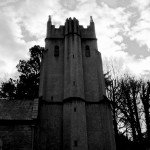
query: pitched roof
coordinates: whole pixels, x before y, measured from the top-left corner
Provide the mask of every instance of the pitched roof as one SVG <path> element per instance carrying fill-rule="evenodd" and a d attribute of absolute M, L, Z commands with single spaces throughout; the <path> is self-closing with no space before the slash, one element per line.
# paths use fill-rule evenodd
<path fill-rule="evenodd" d="M 32 100 L 12 100 L 0 99 L 0 120 L 32 120 L 37 118 L 38 112 L 38 99 Z"/>

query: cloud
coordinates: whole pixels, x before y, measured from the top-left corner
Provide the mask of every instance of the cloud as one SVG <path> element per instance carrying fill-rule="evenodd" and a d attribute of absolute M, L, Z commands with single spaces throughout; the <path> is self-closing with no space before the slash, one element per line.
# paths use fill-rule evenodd
<path fill-rule="evenodd" d="M 1 0 L 0 3 L 0 8 L 2 6 L 6 6 L 13 3 L 19 1 L 17 0 Z"/>
<path fill-rule="evenodd" d="M 4 63 L 4 67 L 2 68 L 1 66 L 1 72 L 10 73 L 14 72 L 15 71 L 15 67 L 18 62 L 19 58 L 25 58 L 26 55 L 24 51 L 22 50 L 25 50 L 26 46 L 25 42 L 22 39 L 21 41 L 22 36 L 20 28 L 18 25 L 16 20 L 12 17 L 8 15 L 5 14 L 7 13 L 3 11 L 5 10 L 1 10 L 0 13 L 0 48 L 0 53 L 3 55 L 0 55 L 0 61 L 3 61 Z M 7 9 L 8 11 L 8 8 Z"/>
<path fill-rule="evenodd" d="M 149 40 L 150 34 L 149 30 L 150 24 L 150 12 L 148 6 L 149 5 L 148 1 L 144 0 L 144 3 L 142 3 L 138 0 L 127 1 L 121 0 L 115 0 L 112 2 L 109 0 L 102 0 L 98 1 L 94 0 L 61 0 L 50 1 L 44 0 L 27 0 L 23 1 L 15 0 L 2 0 L 0 3 L 0 45 L 0 52 L 4 55 L 0 57 L 0 61 L 4 62 L 5 69 L 2 71 L 11 73 L 14 72 L 16 64 L 18 63 L 19 59 L 27 59 L 28 49 L 35 45 L 39 45 L 44 46 L 44 41 L 46 33 L 46 24 L 48 19 L 48 15 L 52 15 L 52 23 L 57 27 L 64 24 L 66 18 L 71 17 L 75 17 L 79 20 L 80 24 L 85 26 L 89 25 L 90 16 L 93 16 L 94 21 L 96 29 L 96 33 L 98 40 L 98 49 L 102 54 L 103 58 L 105 57 L 109 58 L 113 57 L 118 59 L 119 63 L 134 66 L 136 69 L 136 65 L 149 63 L 148 59 L 147 61 L 141 58 L 140 60 L 135 57 L 134 53 L 131 53 L 127 50 L 129 42 L 125 42 L 124 38 L 126 37 L 132 41 L 133 40 L 138 41 L 134 44 L 139 44 L 142 49 L 144 44 L 150 49 Z M 130 8 L 136 8 L 136 10 L 132 12 Z M 139 15 L 135 15 L 138 10 Z M 134 17 L 135 24 L 132 22 Z M 125 65 L 120 65 L 120 67 L 124 67 Z M 142 68 L 141 71 L 136 71 L 139 72 L 144 71 Z M 142 6 L 139 6 L 140 2 Z"/>
<path fill-rule="evenodd" d="M 134 24 L 130 27 L 132 29 L 128 32 L 128 36 L 129 36 L 131 40 L 136 40 L 140 47 L 145 46 L 143 45 L 147 46 L 147 50 L 150 51 L 150 44 L 149 40 L 150 34 L 150 1 L 148 0 L 132 0 L 131 8 L 135 8 L 138 9 L 134 12 L 133 13 L 134 16 L 137 16 L 137 14 L 138 14 L 138 18 L 136 17 L 136 20 L 134 20 Z"/>
<path fill-rule="evenodd" d="M 126 65 L 133 74 L 141 76 L 148 75 L 146 74 L 150 71 L 149 67 L 150 61 L 150 56 L 148 57 L 143 59 L 143 58 L 136 60 L 138 59 L 131 59 L 127 61 L 126 60 Z"/>
<path fill-rule="evenodd" d="M 97 2 L 97 3 L 101 5 L 102 2 L 106 4 L 110 7 L 113 8 L 124 7 L 124 8 L 129 6 L 132 1 L 133 0 L 96 0 Z"/>
<path fill-rule="evenodd" d="M 131 6 L 134 7 L 138 8 L 140 11 L 143 10 L 150 5 L 150 1 L 148 0 L 132 0 Z"/>
<path fill-rule="evenodd" d="M 124 57 L 124 55 L 126 55 L 123 50 L 127 47 L 126 46 L 123 42 L 123 34 L 125 34 L 129 29 L 130 22 L 129 21 L 130 13 L 126 12 L 124 8 L 120 8 L 120 7 L 116 9 L 110 8 L 105 4 L 102 4 L 98 11 L 100 11 L 96 17 L 98 18 L 95 20 L 96 26 L 96 31 L 98 38 L 99 36 L 98 43 L 99 49 L 102 53 L 105 56 L 109 57 L 114 56 L 118 57 L 120 53 L 120 56 Z"/>
<path fill-rule="evenodd" d="M 126 46 L 127 47 L 123 50 L 126 52 L 130 55 L 136 56 L 134 57 L 138 59 L 141 58 L 147 58 L 145 57 L 150 56 L 150 52 L 147 50 L 147 46 L 146 45 L 140 46 L 139 45 L 136 40 L 130 40 L 130 38 L 129 37 L 125 37 L 124 35 L 123 40 L 123 42 Z"/>
<path fill-rule="evenodd" d="M 141 77 L 143 79 L 149 79 L 150 71 L 149 67 L 150 61 L 150 56 L 146 58 L 142 58 L 138 59 L 134 56 L 132 54 L 132 56 L 127 53 L 125 53 L 127 54 L 123 56 L 125 57 L 109 57 L 111 58 L 107 57 L 104 57 L 103 59 L 104 69 L 106 73 L 110 68 L 111 70 L 112 71 L 113 71 L 114 68 L 115 70 L 115 74 L 113 72 L 112 72 L 112 76 L 113 75 L 117 75 L 121 76 L 127 73 L 131 74 L 132 75 L 137 77 Z"/>
<path fill-rule="evenodd" d="M 44 12 L 45 7 L 41 7 L 43 9 L 40 9 L 41 4 L 46 6 L 46 5 L 43 1 L 39 3 L 36 1 L 26 1 L 22 2 L 15 0 L 11 1 L 7 0 L 8 1 L 1 1 L 0 4 L 1 9 L 0 10 L 0 53 L 3 55 L 0 55 L 0 61 L 3 65 L 5 67 L 1 67 L 1 74 L 6 74 L 4 73 L 13 74 L 16 72 L 16 66 L 18 63 L 20 59 L 26 59 L 28 56 L 28 49 L 35 45 L 36 44 L 44 46 L 44 40 L 46 33 L 46 25 L 47 17 L 48 15 L 42 15 L 46 13 Z M 46 10 L 48 14 L 48 7 Z M 42 17 L 45 16 L 45 18 Z M 57 3 L 52 3 L 55 4 Z M 33 39 L 31 38 L 34 37 Z"/>
<path fill-rule="evenodd" d="M 131 40 L 136 40 L 139 44 L 141 46 L 146 45 L 148 49 L 146 49 L 150 51 L 150 44 L 149 40 L 150 34 L 150 8 L 147 9 L 142 11 L 141 14 L 140 18 L 137 21 L 134 27 L 133 25 L 131 28 L 131 31 L 128 33 Z"/>

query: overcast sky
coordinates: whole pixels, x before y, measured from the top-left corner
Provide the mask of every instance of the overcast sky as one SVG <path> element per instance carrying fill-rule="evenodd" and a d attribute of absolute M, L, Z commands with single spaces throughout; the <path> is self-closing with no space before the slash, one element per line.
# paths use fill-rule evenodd
<path fill-rule="evenodd" d="M 52 15 L 52 23 L 56 25 L 57 28 L 60 25 L 64 25 L 66 18 L 71 17 L 76 17 L 79 21 L 80 25 L 84 25 L 85 28 L 89 24 L 90 20 L 90 16 L 92 16 L 95 23 L 96 29 L 96 33 L 98 40 L 98 50 L 102 53 L 103 61 L 110 60 L 115 60 L 121 72 L 124 70 L 126 70 L 140 76 L 144 77 L 150 77 L 150 0 L 0 0 L 0 78 L 8 77 L 14 75 L 16 71 L 15 67 L 18 63 L 20 59 L 27 59 L 29 49 L 36 44 L 44 47 L 45 44 L 44 41 L 46 33 L 46 24 L 48 19 L 48 15 Z"/>

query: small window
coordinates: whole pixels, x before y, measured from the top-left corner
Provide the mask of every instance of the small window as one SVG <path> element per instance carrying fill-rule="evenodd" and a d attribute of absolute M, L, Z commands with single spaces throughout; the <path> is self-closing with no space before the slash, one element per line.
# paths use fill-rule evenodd
<path fill-rule="evenodd" d="M 73 85 L 75 86 L 75 81 L 73 81 Z"/>
<path fill-rule="evenodd" d="M 54 56 L 57 57 L 59 56 L 59 46 L 55 46 L 54 52 Z"/>
<path fill-rule="evenodd" d="M 85 55 L 86 57 L 90 57 L 90 47 L 87 45 L 85 48 Z"/>
<path fill-rule="evenodd" d="M 74 147 L 77 147 L 78 145 L 78 143 L 76 139 L 74 142 Z"/>
<path fill-rule="evenodd" d="M 51 101 L 53 101 L 53 96 L 51 96 Z"/>
<path fill-rule="evenodd" d="M 74 107 L 74 112 L 76 112 L 76 107 Z"/>

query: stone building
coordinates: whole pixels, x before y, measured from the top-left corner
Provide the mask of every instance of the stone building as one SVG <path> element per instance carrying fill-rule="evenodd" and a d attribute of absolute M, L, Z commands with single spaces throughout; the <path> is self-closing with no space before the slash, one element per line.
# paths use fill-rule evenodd
<path fill-rule="evenodd" d="M 39 101 L 38 99 L 32 100 L 12 100 L 0 99 L 0 150 L 33 150 L 34 142 L 34 136 L 36 132 L 37 123 L 38 109 L 38 105 Z"/>
<path fill-rule="evenodd" d="M 36 149 L 41 150 L 90 150 L 115 150 L 115 145 L 112 120 L 111 109 L 105 94 L 105 89 L 102 65 L 101 55 L 97 47 L 97 41 L 95 31 L 94 23 L 91 16 L 89 27 L 85 28 L 81 26 L 76 18 L 66 20 L 65 25 L 57 28 L 52 24 L 50 16 L 47 25 L 47 35 L 45 41 L 46 44 L 42 63 L 40 81 L 40 90 L 39 94 L 40 98 L 39 113 L 39 122 L 37 140 L 37 145 Z"/>
<path fill-rule="evenodd" d="M 94 23 L 91 17 L 89 26 L 85 28 L 79 24 L 78 20 L 74 18 L 67 19 L 64 25 L 57 28 L 52 24 L 50 16 L 47 25 L 47 35 L 45 41 L 45 49 L 42 60 L 40 76 L 40 80 L 39 99 L 31 100 L 11 100 L 13 101 L 5 100 L 0 100 L 0 147 L 4 150 L 115 150 L 115 144 L 112 120 L 111 109 L 108 101 L 105 95 L 105 89 L 102 65 L 101 55 L 97 47 L 97 41 L 95 31 Z"/>

